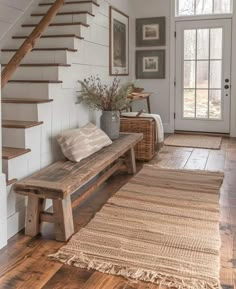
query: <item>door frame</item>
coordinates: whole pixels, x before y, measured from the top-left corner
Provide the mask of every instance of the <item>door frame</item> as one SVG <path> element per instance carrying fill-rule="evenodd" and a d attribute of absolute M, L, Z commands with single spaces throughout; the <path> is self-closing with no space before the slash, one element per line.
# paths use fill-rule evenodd
<path fill-rule="evenodd" d="M 175 121 L 174 117 L 175 111 L 175 78 L 176 64 L 175 66 L 176 58 L 176 41 L 175 36 L 176 26 L 176 22 L 182 21 L 197 20 L 222 19 L 232 19 L 232 35 L 236 35 L 236 0 L 233 6 L 233 13 L 231 14 L 206 15 L 202 16 L 193 16 L 175 17 L 175 0 L 172 1 L 170 1 L 169 13 L 170 13 L 170 57 L 170 83 L 169 87 L 170 91 L 169 101 L 170 99 L 169 110 L 170 115 L 169 118 L 169 129 L 165 132 L 174 133 L 175 129 Z M 235 110 L 236 104 L 236 83 L 231 82 L 231 110 L 230 133 L 230 137 L 236 137 L 236 108 Z M 235 52 L 232 56 L 232 63 L 235 64 L 231 68 L 231 79 L 236 79 L 236 56 Z M 236 38 L 231 37 L 232 39 L 232 43 L 231 52 L 236 50 Z"/>

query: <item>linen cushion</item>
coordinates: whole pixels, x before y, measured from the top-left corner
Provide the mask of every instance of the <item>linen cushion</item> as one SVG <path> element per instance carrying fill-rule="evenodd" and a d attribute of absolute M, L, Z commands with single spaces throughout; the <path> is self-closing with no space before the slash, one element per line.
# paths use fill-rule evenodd
<path fill-rule="evenodd" d="M 63 132 L 57 136 L 57 140 L 60 146 L 65 157 L 74 162 L 79 162 L 83 159 L 88 157 L 94 153 L 107 146 L 112 144 L 111 139 L 100 129 L 93 124 L 89 122 L 88 124 L 78 129 L 69 130 Z"/>

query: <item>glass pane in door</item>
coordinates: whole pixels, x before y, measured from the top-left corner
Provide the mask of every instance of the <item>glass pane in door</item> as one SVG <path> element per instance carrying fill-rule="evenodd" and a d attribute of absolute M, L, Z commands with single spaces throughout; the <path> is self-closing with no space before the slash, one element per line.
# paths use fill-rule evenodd
<path fill-rule="evenodd" d="M 184 31 L 184 73 L 183 102 L 183 118 L 202 119 L 222 119 L 222 28 L 205 28 L 203 29 L 193 29 Z"/>

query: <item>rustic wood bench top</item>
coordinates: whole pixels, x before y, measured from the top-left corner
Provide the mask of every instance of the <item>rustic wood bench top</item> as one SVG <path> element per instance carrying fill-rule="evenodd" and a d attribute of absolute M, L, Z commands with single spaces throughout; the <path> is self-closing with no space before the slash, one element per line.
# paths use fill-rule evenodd
<path fill-rule="evenodd" d="M 60 161 L 53 164 L 25 179 L 16 183 L 14 186 L 14 190 L 19 194 L 28 195 L 43 195 L 44 197 L 48 197 L 52 199 L 63 199 L 70 195 L 82 186 L 88 181 L 97 175 L 132 148 L 143 138 L 142 134 L 128 134 L 122 133 L 119 139 L 115 140 L 112 145 L 104 148 L 98 152 L 85 159 L 78 163 L 76 163 L 66 160 Z"/>

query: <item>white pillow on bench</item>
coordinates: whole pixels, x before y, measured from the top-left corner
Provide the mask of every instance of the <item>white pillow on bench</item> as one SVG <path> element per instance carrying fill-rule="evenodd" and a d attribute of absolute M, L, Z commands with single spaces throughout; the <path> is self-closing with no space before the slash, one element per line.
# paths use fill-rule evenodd
<path fill-rule="evenodd" d="M 112 143 L 111 139 L 100 129 L 93 124 L 89 122 L 88 124 L 78 129 L 69 130 L 63 132 L 57 136 L 57 140 L 60 146 L 65 157 L 74 162 L 79 162 L 83 159 L 88 157 L 98 151 L 104 147 L 111 145 Z"/>

